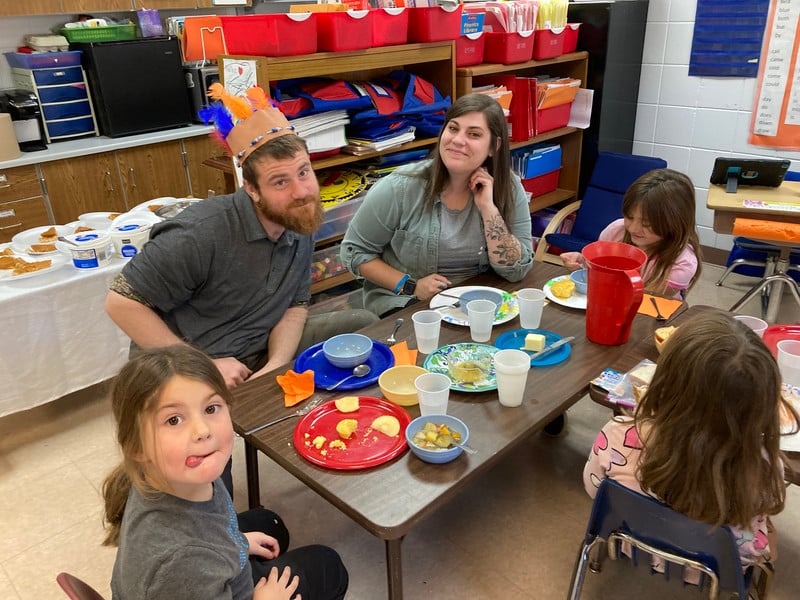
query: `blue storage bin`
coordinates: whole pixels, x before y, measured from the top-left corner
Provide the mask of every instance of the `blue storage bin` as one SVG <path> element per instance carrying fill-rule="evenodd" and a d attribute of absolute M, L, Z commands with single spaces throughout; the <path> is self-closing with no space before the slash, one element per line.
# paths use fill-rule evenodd
<path fill-rule="evenodd" d="M 62 137 L 94 132 L 95 128 L 94 119 L 90 116 L 80 118 L 46 122 L 45 123 L 50 138 Z"/>
<path fill-rule="evenodd" d="M 88 100 L 75 101 L 64 103 L 42 105 L 44 119 L 48 121 L 71 118 L 83 116 L 91 116 L 91 107 Z"/>
<path fill-rule="evenodd" d="M 12 52 L 5 53 L 8 62 L 11 67 L 29 69 L 48 68 L 72 66 L 79 66 L 81 63 L 81 57 L 82 51 L 78 50 L 74 51 L 33 53 L 31 54 Z"/>
<path fill-rule="evenodd" d="M 54 87 L 48 87 L 38 88 L 37 92 L 41 103 L 44 104 L 58 102 L 63 102 L 73 100 L 79 100 L 88 98 L 87 90 L 85 84 L 81 82 L 69 85 L 65 85 Z"/>
<path fill-rule="evenodd" d="M 82 70 L 80 66 L 76 67 L 33 70 L 34 79 L 37 85 L 56 85 L 69 83 L 82 82 L 83 78 Z"/>

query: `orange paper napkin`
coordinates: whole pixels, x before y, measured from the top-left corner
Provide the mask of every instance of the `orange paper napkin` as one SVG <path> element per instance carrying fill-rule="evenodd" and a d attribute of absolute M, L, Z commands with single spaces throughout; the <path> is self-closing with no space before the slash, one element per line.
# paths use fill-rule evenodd
<path fill-rule="evenodd" d="M 276 377 L 277 382 L 283 390 L 285 394 L 284 401 L 286 407 L 290 407 L 306 399 L 312 395 L 314 391 L 314 374 L 313 370 L 307 370 L 300 375 L 292 370 L 288 370 L 285 375 L 280 375 Z"/>
<path fill-rule="evenodd" d="M 395 366 L 406 365 L 416 365 L 418 351 L 409 349 L 406 341 L 401 341 L 391 346 L 390 348 L 395 358 Z"/>
<path fill-rule="evenodd" d="M 656 311 L 650 298 L 655 298 L 660 312 L 665 318 L 669 318 L 682 306 L 683 301 L 675 299 L 669 299 L 652 295 L 645 293 L 641 304 L 637 312 L 643 314 L 654 317 L 656 317 Z"/>
<path fill-rule="evenodd" d="M 800 242 L 800 224 L 742 218 L 737 217 L 734 221 L 733 234 L 754 239 L 760 239 L 772 241 L 789 242 Z"/>

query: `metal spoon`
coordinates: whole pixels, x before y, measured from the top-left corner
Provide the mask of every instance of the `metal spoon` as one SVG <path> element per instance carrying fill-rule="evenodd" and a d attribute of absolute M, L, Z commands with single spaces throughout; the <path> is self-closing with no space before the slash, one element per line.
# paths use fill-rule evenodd
<path fill-rule="evenodd" d="M 334 384 L 325 388 L 327 391 L 331 391 L 338 387 L 343 383 L 348 380 L 354 377 L 359 378 L 363 377 L 367 375 L 371 372 L 371 366 L 364 364 L 360 364 L 355 367 L 352 374 L 346 377 Z"/>
<path fill-rule="evenodd" d="M 650 299 L 655 309 L 656 313 L 656 317 L 655 317 L 657 321 L 665 321 L 668 319 L 667 318 L 663 316 L 660 312 L 656 299 L 650 295 Z"/>
<path fill-rule="evenodd" d="M 452 443 L 457 446 L 461 447 L 463 450 L 469 454 L 477 454 L 478 451 L 467 444 L 453 440 Z"/>
<path fill-rule="evenodd" d="M 58 240 L 70 245 L 77 247 L 80 247 L 80 245 L 62 236 L 58 236 Z"/>
<path fill-rule="evenodd" d="M 389 337 L 386 339 L 386 343 L 390 345 L 395 344 L 397 340 L 396 339 L 396 334 L 404 322 L 404 318 L 397 318 L 396 322 L 393 330 Z"/>

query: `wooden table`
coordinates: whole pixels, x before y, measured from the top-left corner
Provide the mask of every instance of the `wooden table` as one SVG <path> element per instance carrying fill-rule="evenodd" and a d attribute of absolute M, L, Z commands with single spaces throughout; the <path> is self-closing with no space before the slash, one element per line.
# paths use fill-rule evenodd
<path fill-rule="evenodd" d="M 659 354 L 657 350 L 653 336 L 648 336 L 636 342 L 629 342 L 629 351 L 608 367 L 622 373 L 626 373 L 642 360 L 647 359 L 657 362 Z M 800 485 L 800 452 L 785 452 L 785 459 L 787 464 L 786 477 L 787 481 L 796 485 Z M 592 383 L 589 388 L 589 395 L 592 400 L 611 409 L 616 413 L 623 412 L 618 405 L 607 400 L 607 391 Z M 670 324 L 678 326 L 686 320 L 695 315 L 713 307 L 698 305 L 690 308 L 674 317 Z"/>
<path fill-rule="evenodd" d="M 800 182 L 786 181 L 780 187 L 740 186 L 736 193 L 727 193 L 725 187 L 720 185 L 710 185 L 707 198 L 707 208 L 714 210 L 713 228 L 717 233 L 732 234 L 735 218 L 748 218 L 781 223 L 791 223 L 800 224 Z M 787 285 L 800 305 L 800 293 L 796 284 L 785 272 L 788 270 L 791 248 L 797 246 L 800 242 L 780 242 L 766 239 L 761 241 L 780 247 L 780 253 L 773 273 L 765 273 L 765 277 L 749 290 L 730 310 L 735 312 L 767 286 L 771 287 L 769 301 L 763 316 L 770 324 L 776 321 L 783 290 L 783 284 Z"/>
<path fill-rule="evenodd" d="M 346 514 L 367 531 L 386 542 L 388 598 L 402 599 L 401 544 L 403 537 L 418 523 L 445 504 L 481 474 L 495 465 L 521 441 L 537 431 L 587 393 L 589 381 L 605 368 L 619 363 L 632 345 L 651 336 L 657 324 L 654 318 L 638 314 L 633 325 L 629 345 L 605 346 L 588 341 L 585 335 L 585 312 L 550 303 L 544 310 L 540 327 L 564 336 L 575 335 L 570 358 L 559 365 L 532 369 L 529 376 L 523 406 L 514 408 L 503 407 L 498 403 L 496 392 L 464 393 L 451 392 L 448 412 L 466 422 L 470 428 L 470 445 L 479 451 L 474 455 L 463 454 L 455 461 L 440 466 L 424 463 L 408 452 L 389 463 L 362 471 L 334 471 L 318 467 L 304 460 L 292 447 L 292 436 L 296 420 L 285 421 L 245 438 L 249 500 L 251 507 L 260 505 L 256 451 L 262 452 Z M 271 374 L 235 387 L 232 413 L 235 430 L 241 433 L 264 422 L 288 413 L 281 400 L 284 395 Z M 468 283 L 477 285 L 490 285 L 508 290 L 542 286 L 548 279 L 565 273 L 564 268 L 538 262 L 522 282 L 512 284 L 486 274 Z M 406 339 L 415 347 L 411 314 L 428 306 L 421 303 L 388 317 L 361 331 L 375 339 L 385 340 L 399 315 L 405 319 L 397 340 Z M 469 328 L 443 323 L 439 345 L 469 341 Z M 493 328 L 492 341 L 501 333 L 519 328 L 519 321 L 515 319 Z M 378 386 L 373 385 L 357 391 L 361 396 L 381 396 Z M 418 406 L 407 409 L 413 418 L 419 415 Z M 337 398 L 337 393 L 317 392 L 327 398 Z M 275 373 L 286 371 L 287 365 Z"/>

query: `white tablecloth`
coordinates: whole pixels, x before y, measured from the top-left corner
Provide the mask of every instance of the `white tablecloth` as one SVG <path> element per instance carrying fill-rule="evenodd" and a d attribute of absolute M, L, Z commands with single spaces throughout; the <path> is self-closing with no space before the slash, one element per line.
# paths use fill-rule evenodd
<path fill-rule="evenodd" d="M 113 377 L 127 360 L 130 339 L 113 323 L 104 310 L 104 303 L 110 282 L 126 263 L 125 259 L 114 258 L 109 265 L 93 270 L 78 270 L 70 263 L 50 273 L 18 281 L 0 280 L 0 383 L 0 416 L 34 407 Z"/>

